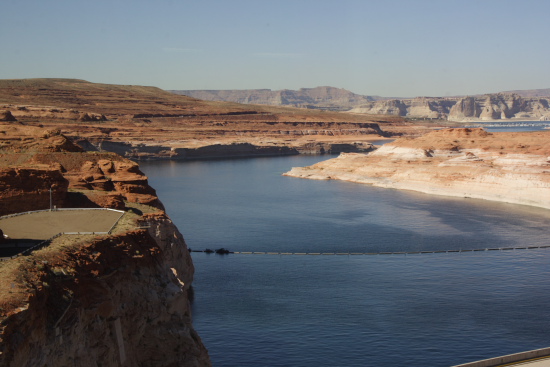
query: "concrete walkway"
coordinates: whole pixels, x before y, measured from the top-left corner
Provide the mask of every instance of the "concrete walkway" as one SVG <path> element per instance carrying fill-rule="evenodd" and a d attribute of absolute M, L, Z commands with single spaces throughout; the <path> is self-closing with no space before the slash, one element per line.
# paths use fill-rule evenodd
<path fill-rule="evenodd" d="M 539 367 L 550 367 L 550 348 L 542 348 L 542 349 L 527 351 L 509 355 L 492 358 L 463 364 L 454 366 L 452 367 L 501 367 L 516 366 Z"/>
<path fill-rule="evenodd" d="M 550 367 L 550 357 L 546 358 L 540 359 L 537 360 L 524 362 L 520 362 L 512 364 L 506 365 L 509 366 L 519 366 L 538 367 Z"/>

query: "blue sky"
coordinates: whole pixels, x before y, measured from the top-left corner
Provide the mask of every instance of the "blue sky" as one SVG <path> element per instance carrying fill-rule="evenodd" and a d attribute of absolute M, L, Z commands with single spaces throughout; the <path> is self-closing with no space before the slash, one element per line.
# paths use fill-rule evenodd
<path fill-rule="evenodd" d="M 60 77 L 84 79 L 92 82 L 157 86 L 164 89 L 296 89 L 304 87 L 331 86 L 347 89 L 359 94 L 408 97 L 417 96 L 443 96 L 484 93 L 518 89 L 550 88 L 550 0 L 475 0 L 278 0 L 132 0 L 3 0 L 0 15 L 0 79 L 43 77 Z"/>

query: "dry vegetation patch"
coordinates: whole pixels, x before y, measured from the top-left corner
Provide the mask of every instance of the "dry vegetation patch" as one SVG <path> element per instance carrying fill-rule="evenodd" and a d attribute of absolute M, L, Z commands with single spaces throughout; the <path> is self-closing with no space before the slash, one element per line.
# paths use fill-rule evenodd
<path fill-rule="evenodd" d="M 70 277 L 74 272 L 74 265 L 65 254 L 76 254 L 80 249 L 97 240 L 106 240 L 112 237 L 139 230 L 143 216 L 148 214 L 159 213 L 158 209 L 144 204 L 126 203 L 128 210 L 120 219 L 114 227 L 110 235 L 63 235 L 52 240 L 49 245 L 39 250 L 34 251 L 28 256 L 22 256 L 6 261 L 0 261 L 0 318 L 3 319 L 16 310 L 24 306 L 39 288 L 50 286 L 42 281 L 48 272 L 60 277 Z"/>

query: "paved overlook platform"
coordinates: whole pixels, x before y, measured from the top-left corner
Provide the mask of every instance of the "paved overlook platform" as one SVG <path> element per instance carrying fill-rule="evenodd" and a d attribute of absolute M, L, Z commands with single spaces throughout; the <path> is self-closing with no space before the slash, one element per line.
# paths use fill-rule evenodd
<path fill-rule="evenodd" d="M 517 357 L 508 358 L 512 356 L 506 356 L 493 358 L 486 360 L 479 361 L 453 366 L 451 367 L 513 367 L 517 366 L 530 367 L 550 367 L 550 356 L 530 358 L 529 355 L 533 353 L 533 351 L 529 351 L 527 352 L 519 353 L 515 355 L 511 355 Z"/>
<path fill-rule="evenodd" d="M 0 257 L 11 256 L 27 248 L 31 247 L 56 235 L 62 233 L 68 234 L 75 233 L 108 233 L 121 217 L 124 213 L 123 211 L 99 208 L 101 209 L 61 209 L 30 212 L 0 217 L 0 228 L 4 234 L 8 236 L 8 241 L 0 245 Z"/>

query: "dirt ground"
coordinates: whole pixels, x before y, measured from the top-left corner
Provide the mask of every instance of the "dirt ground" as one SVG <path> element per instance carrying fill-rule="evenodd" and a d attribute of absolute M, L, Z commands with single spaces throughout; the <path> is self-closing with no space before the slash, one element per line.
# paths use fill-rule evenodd
<path fill-rule="evenodd" d="M 18 239 L 45 240 L 61 232 L 107 232 L 116 222 L 121 217 L 123 213 L 109 210 L 59 210 L 55 211 L 46 211 L 28 214 L 7 218 L 0 219 L 0 227 L 4 233 L 11 239 Z"/>

